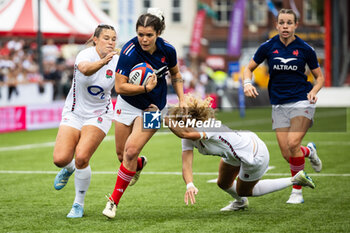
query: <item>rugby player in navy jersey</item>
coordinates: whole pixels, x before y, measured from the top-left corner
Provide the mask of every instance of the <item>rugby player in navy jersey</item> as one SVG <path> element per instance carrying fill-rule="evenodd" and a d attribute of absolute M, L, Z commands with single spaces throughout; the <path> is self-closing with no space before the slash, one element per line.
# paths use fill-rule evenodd
<path fill-rule="evenodd" d="M 269 95 L 272 106 L 272 128 L 275 130 L 280 149 L 283 156 L 289 163 L 292 177 L 299 171 L 304 169 L 305 157 L 308 157 L 314 170 L 319 173 L 322 168 L 322 163 L 316 152 L 316 146 L 313 142 L 308 143 L 306 147 L 301 145 L 302 140 L 306 133 L 312 124 L 315 111 L 315 104 L 317 100 L 317 94 L 324 84 L 324 77 L 318 62 L 316 54 L 313 48 L 294 34 L 298 24 L 296 13 L 289 9 L 281 9 L 278 15 L 276 27 L 278 34 L 260 46 L 250 61 L 243 74 L 244 92 L 247 97 L 257 98 L 258 94 L 256 89 L 252 84 L 252 74 L 256 67 L 266 59 L 269 67 L 269 73 L 270 77 L 268 87 Z M 301 186 L 294 185 L 289 199 L 286 203 L 297 204 L 304 202 L 302 194 Z M 314 85 L 307 81 L 307 77 L 305 74 L 305 66 L 307 64 L 316 81 Z"/>
<path fill-rule="evenodd" d="M 155 129 L 143 129 L 143 121 L 142 114 L 151 104 L 156 106 L 161 111 L 166 105 L 167 86 L 165 78 L 165 74 L 157 76 L 154 74 L 152 79 L 144 86 L 135 85 L 128 83 L 128 77 L 132 68 L 136 65 L 142 62 L 146 62 L 152 66 L 155 71 L 165 70 L 169 69 L 171 81 L 179 100 L 179 104 L 182 108 L 186 107 L 183 100 L 183 81 L 178 66 L 176 52 L 175 48 L 166 41 L 159 37 L 165 28 L 164 18 L 161 10 L 156 8 L 150 8 L 147 13 L 140 16 L 137 21 L 136 26 L 137 36 L 125 44 L 122 48 L 116 70 L 115 85 L 115 90 L 119 94 L 115 108 L 115 136 L 116 150 L 118 158 L 121 162 L 114 190 L 112 194 L 109 198 L 103 213 L 106 217 L 114 218 L 116 213 L 116 209 L 120 199 L 128 186 L 134 184 L 139 177 L 141 171 L 147 163 L 146 156 L 138 156 L 144 146 L 157 130 Z"/>

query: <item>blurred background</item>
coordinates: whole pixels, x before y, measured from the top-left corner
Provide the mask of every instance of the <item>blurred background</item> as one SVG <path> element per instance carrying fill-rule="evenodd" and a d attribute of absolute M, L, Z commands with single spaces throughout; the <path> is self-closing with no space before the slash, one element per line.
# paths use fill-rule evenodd
<path fill-rule="evenodd" d="M 317 106 L 346 107 L 350 106 L 350 39 L 349 20 L 350 4 L 347 0 L 170 0 L 0 0 L 0 133 L 21 130 L 39 129 L 57 127 L 61 119 L 61 113 L 65 98 L 71 86 L 75 56 L 82 49 L 98 24 L 112 24 L 117 30 L 119 47 L 136 35 L 135 30 L 136 21 L 139 15 L 146 12 L 148 7 L 158 7 L 164 11 L 166 29 L 162 36 L 176 48 L 186 93 L 192 92 L 203 97 L 209 95 L 214 98 L 214 107 L 223 110 L 242 109 L 257 106 L 270 106 L 267 92 L 268 70 L 265 64 L 259 66 L 254 73 L 254 82 L 260 93 L 259 98 L 253 101 L 244 98 L 240 81 L 243 69 L 261 43 L 277 34 L 275 27 L 277 13 L 282 8 L 292 8 L 299 17 L 299 25 L 296 34 L 312 46 L 315 50 L 326 79 L 325 87 L 319 93 Z M 169 82 L 168 95 L 168 103 L 175 103 L 177 99 Z M 314 82 L 312 75 L 307 71 L 309 81 Z M 113 93 L 114 99 L 118 93 Z"/>

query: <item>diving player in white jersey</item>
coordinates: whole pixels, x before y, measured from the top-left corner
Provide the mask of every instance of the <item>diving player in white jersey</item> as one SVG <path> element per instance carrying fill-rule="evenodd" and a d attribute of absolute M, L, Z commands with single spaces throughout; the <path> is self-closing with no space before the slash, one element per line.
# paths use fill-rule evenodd
<path fill-rule="evenodd" d="M 222 157 L 219 168 L 219 174 L 217 183 L 220 188 L 232 196 L 236 200 L 220 210 L 222 211 L 233 211 L 243 209 L 248 207 L 248 201 L 247 196 L 258 196 L 277 191 L 295 184 L 314 188 L 315 185 L 311 178 L 307 176 L 305 172 L 301 171 L 291 178 L 268 179 L 260 180 L 267 170 L 269 162 L 269 153 L 267 148 L 263 141 L 254 133 L 249 131 L 233 131 L 216 120 L 214 110 L 210 107 L 211 97 L 202 100 L 185 94 L 185 101 L 188 107 L 188 114 L 185 116 L 181 115 L 181 108 L 177 107 L 173 107 L 169 111 L 165 121 L 171 131 L 182 139 L 182 168 L 183 178 L 187 186 L 184 198 L 185 203 L 195 204 L 195 195 L 199 192 L 193 183 L 193 174 L 192 169 L 193 155 L 193 147 L 197 148 L 199 152 L 204 155 L 214 155 Z M 200 127 L 202 124 L 207 127 Z"/>
<path fill-rule="evenodd" d="M 54 149 L 53 157 L 54 163 L 57 167 L 63 168 L 57 175 L 54 181 L 54 186 L 56 190 L 62 189 L 67 183 L 70 176 L 75 170 L 75 190 L 76 194 L 71 211 L 67 215 L 68 218 L 79 218 L 83 217 L 84 207 L 84 199 L 90 183 L 91 177 L 91 170 L 89 161 L 93 154 L 108 132 L 112 124 L 113 112 L 113 107 L 111 101 L 111 91 L 115 82 L 115 71 L 119 56 L 115 50 L 116 40 L 116 31 L 111 25 L 99 25 L 95 30 L 94 34 L 86 44 L 92 43 L 94 45 L 83 50 L 77 55 L 74 67 L 74 74 L 71 88 L 66 100 L 62 114 L 62 118 L 58 132 Z"/>
<path fill-rule="evenodd" d="M 315 143 L 311 142 L 304 146 L 301 145 L 303 139 L 312 124 L 315 111 L 315 104 L 317 100 L 317 94 L 324 84 L 324 78 L 314 50 L 311 46 L 295 35 L 295 31 L 298 25 L 298 19 L 294 11 L 290 9 L 281 9 L 277 17 L 276 28 L 279 34 L 275 36 L 260 46 L 247 66 L 243 73 L 244 87 L 244 92 L 247 97 L 257 98 L 258 94 L 256 89 L 252 84 L 252 75 L 254 70 L 265 60 L 267 60 L 270 77 L 268 86 L 270 101 L 272 105 L 272 128 L 276 131 L 276 136 L 282 155 L 290 165 L 291 176 L 293 176 L 299 171 L 304 169 L 305 161 L 305 157 L 309 158 L 312 167 L 316 172 L 320 172 L 322 168 L 322 163 L 317 154 Z M 299 204 L 304 202 L 302 194 L 302 187 L 297 185 L 293 185 L 293 189 L 287 203 L 294 204 Z M 304 69 L 307 64 L 316 80 L 314 85 L 307 81 Z"/>

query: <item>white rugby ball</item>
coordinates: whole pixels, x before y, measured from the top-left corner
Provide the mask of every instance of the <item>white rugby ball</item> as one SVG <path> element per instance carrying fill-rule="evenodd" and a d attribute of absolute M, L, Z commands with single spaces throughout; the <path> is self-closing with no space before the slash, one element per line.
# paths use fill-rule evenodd
<path fill-rule="evenodd" d="M 138 64 L 133 67 L 129 75 L 129 79 L 128 82 L 135 85 L 146 85 L 152 75 L 154 71 L 150 64 L 144 62 Z"/>

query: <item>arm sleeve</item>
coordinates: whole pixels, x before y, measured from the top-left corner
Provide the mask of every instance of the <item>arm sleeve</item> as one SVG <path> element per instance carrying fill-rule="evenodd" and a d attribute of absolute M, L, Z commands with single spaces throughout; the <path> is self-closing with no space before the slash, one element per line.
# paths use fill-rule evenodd
<path fill-rule="evenodd" d="M 315 69 L 319 67 L 319 63 L 318 62 L 316 53 L 312 47 L 309 47 L 308 51 L 307 49 L 306 62 L 311 70 Z"/>
<path fill-rule="evenodd" d="M 86 49 L 81 51 L 80 51 L 76 57 L 75 61 L 75 65 L 79 65 L 80 62 L 85 61 L 91 62 L 93 59 L 94 58 L 90 55 L 90 51 L 92 50 Z"/>
<path fill-rule="evenodd" d="M 188 139 L 182 139 L 182 151 L 193 150 L 193 141 Z"/>
<path fill-rule="evenodd" d="M 119 59 L 117 64 L 116 71 L 118 73 L 124 75 L 128 77 L 130 73 L 131 70 L 135 64 L 134 60 L 130 51 L 128 55 L 125 54 L 125 49 L 126 51 L 129 47 L 125 45 L 122 49 L 120 53 Z M 133 52 L 135 52 L 134 50 Z"/>
<path fill-rule="evenodd" d="M 253 57 L 253 59 L 257 64 L 261 64 L 266 58 L 267 47 L 267 43 L 262 44 L 259 48 L 258 48 Z"/>

